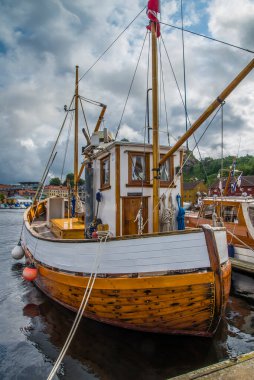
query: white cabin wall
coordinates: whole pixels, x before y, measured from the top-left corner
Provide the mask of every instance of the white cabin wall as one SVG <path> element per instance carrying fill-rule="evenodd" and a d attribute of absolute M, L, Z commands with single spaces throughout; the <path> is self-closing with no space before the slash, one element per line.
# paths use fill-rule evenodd
<path fill-rule="evenodd" d="M 102 219 L 103 224 L 108 224 L 110 230 L 115 237 L 116 232 L 115 217 L 116 210 L 115 197 L 115 146 L 110 152 L 110 188 L 101 191 L 102 196 L 102 200 L 99 205 L 98 218 Z M 101 184 L 100 183 L 100 160 L 108 155 L 108 151 L 106 154 L 100 156 L 99 159 L 94 160 L 94 216 L 97 208 L 96 196 L 96 192 L 100 189 Z"/>
<path fill-rule="evenodd" d="M 109 227 L 114 236 L 116 235 L 116 210 L 115 187 L 116 183 L 115 174 L 115 168 L 116 146 L 113 146 L 109 151 L 94 160 L 94 214 L 95 216 L 97 205 L 96 200 L 96 193 L 100 188 L 100 160 L 110 153 L 110 189 L 106 189 L 102 191 L 102 201 L 99 206 L 98 218 L 101 218 L 104 224 L 109 224 Z M 126 186 L 128 183 L 128 152 L 144 152 L 144 148 L 125 144 L 127 145 L 120 145 L 120 223 L 120 230 L 122 234 L 122 197 L 125 196 L 129 193 L 133 193 L 142 192 L 142 188 L 134 186 Z M 168 198 L 171 192 L 173 205 L 175 209 L 175 229 L 177 225 L 176 220 L 178 209 L 176 198 L 177 194 L 181 194 L 181 178 L 176 176 L 175 187 L 168 188 L 166 187 L 160 188 L 159 195 L 161 196 L 164 192 L 167 198 L 166 202 L 166 206 L 168 206 Z M 152 221 L 153 199 L 152 193 L 153 191 L 152 186 L 148 187 L 144 186 L 143 191 L 143 195 L 148 197 L 148 233 L 153 231 Z M 174 156 L 174 174 L 176 171 L 176 167 L 180 167 L 180 153 L 178 150 Z M 151 148 L 146 148 L 146 152 L 150 152 L 150 179 L 152 184 L 152 170 L 153 166 L 152 161 L 152 152 Z M 167 152 L 169 148 L 165 147 L 166 148 L 161 148 L 160 153 L 162 154 Z"/>

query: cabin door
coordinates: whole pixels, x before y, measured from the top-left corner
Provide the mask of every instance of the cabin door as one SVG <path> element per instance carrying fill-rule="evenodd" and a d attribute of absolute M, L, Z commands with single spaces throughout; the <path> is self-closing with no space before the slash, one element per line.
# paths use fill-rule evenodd
<path fill-rule="evenodd" d="M 141 198 L 140 196 L 134 197 L 129 196 L 127 197 L 123 197 L 122 200 L 122 235 L 131 235 L 138 234 L 138 223 L 137 221 L 135 222 L 136 217 L 141 205 Z M 143 213 L 142 211 L 143 218 L 143 222 L 144 224 L 147 220 L 148 216 L 148 197 L 144 197 L 142 198 L 143 204 Z M 143 233 L 147 233 L 148 231 L 148 223 L 146 223 L 144 228 Z"/>

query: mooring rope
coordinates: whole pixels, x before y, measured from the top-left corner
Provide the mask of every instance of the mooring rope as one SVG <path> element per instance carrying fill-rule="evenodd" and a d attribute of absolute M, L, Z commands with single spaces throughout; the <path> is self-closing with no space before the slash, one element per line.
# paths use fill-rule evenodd
<path fill-rule="evenodd" d="M 107 240 L 110 235 L 110 231 L 107 231 L 106 234 L 99 237 L 99 246 L 95 258 L 94 265 L 92 270 L 86 287 L 85 292 L 78 311 L 72 326 L 65 343 L 52 369 L 47 379 L 48 380 L 52 380 L 57 371 L 60 364 L 64 357 L 69 347 L 78 327 L 86 307 L 92 291 L 97 275 L 100 263 L 101 251 L 102 251 L 101 246 L 102 242 L 106 243 Z"/>
<path fill-rule="evenodd" d="M 229 230 L 227 229 L 226 231 L 234 238 L 240 242 L 247 248 L 254 252 L 254 249 L 245 243 L 233 233 Z M 232 240 L 231 241 L 232 243 Z"/>

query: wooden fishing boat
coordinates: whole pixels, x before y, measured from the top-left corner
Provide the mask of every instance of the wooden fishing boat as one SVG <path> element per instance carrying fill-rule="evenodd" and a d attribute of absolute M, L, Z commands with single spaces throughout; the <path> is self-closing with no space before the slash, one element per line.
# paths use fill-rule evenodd
<path fill-rule="evenodd" d="M 78 171 L 78 66 L 76 70 L 75 103 L 75 131 L 74 198 L 78 199 L 78 180 L 85 169 L 86 193 L 86 207 L 84 219 L 79 209 L 73 218 L 69 218 L 70 200 L 54 197 L 41 201 L 36 198 L 34 204 L 25 212 L 22 244 L 28 261 L 34 263 L 39 272 L 34 282 L 42 291 L 54 300 L 73 311 L 77 311 L 87 286 L 91 291 L 84 316 L 113 325 L 142 331 L 210 336 L 214 334 L 225 309 L 229 293 L 231 269 L 228 257 L 225 228 L 205 225 L 200 228 L 185 228 L 179 222 L 183 218 L 179 197 L 182 192 L 183 143 L 220 104 L 253 67 L 253 62 L 242 72 L 212 104 L 185 135 L 171 148 L 159 145 L 158 125 L 157 42 L 159 24 L 157 19 L 158 1 L 148 1 L 152 47 L 153 144 L 141 144 L 112 140 L 106 131 L 99 131 L 100 123 L 106 108 L 103 104 L 102 111 L 91 139 L 87 137 L 87 147 L 83 150 L 84 160 Z M 93 272 L 97 276 L 92 286 L 89 281 Z M 97 199 L 97 188 L 103 196 Z M 42 184 L 47 176 L 43 175 Z"/>

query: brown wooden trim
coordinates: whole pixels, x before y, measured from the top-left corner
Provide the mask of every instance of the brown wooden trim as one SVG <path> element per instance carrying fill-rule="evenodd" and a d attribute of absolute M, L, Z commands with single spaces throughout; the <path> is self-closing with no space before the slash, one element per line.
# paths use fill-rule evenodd
<path fill-rule="evenodd" d="M 130 198 L 149 198 L 152 196 L 148 196 L 136 195 L 132 196 L 134 195 L 131 195 L 127 196 L 122 196 L 120 197 L 124 199 L 125 198 L 129 199 Z"/>
<path fill-rule="evenodd" d="M 141 180 L 133 181 L 132 178 L 132 161 L 131 157 L 134 156 L 144 156 L 145 158 L 145 168 L 146 170 L 145 175 L 145 179 L 143 182 L 143 186 L 149 186 L 150 184 L 150 152 L 128 151 L 128 184 L 125 185 L 128 186 L 139 186 L 139 188 L 142 184 L 142 182 Z"/>
<path fill-rule="evenodd" d="M 213 322 L 208 330 L 214 334 L 222 317 L 224 308 L 223 301 L 223 281 L 221 268 L 220 259 L 217 247 L 217 245 L 213 229 L 208 225 L 201 225 L 204 232 L 208 251 L 211 267 L 214 273 L 215 279 L 215 306 Z"/>
<path fill-rule="evenodd" d="M 98 191 L 103 191 L 111 189 L 111 186 L 109 185 L 106 186 L 98 189 L 100 190 Z"/>
<path fill-rule="evenodd" d="M 115 220 L 116 226 L 116 236 L 120 236 L 121 235 L 121 231 L 120 210 L 120 205 L 121 201 L 120 200 L 120 174 L 121 176 L 120 169 L 120 146 L 116 146 L 115 149 L 115 189 L 116 209 L 116 216 Z"/>
<path fill-rule="evenodd" d="M 124 186 L 128 187 L 137 187 L 141 188 L 142 186 L 142 182 L 140 181 L 139 183 L 135 182 L 130 183 L 132 184 L 129 183 Z M 152 184 L 144 182 L 143 185 L 143 187 L 152 187 Z"/>
<path fill-rule="evenodd" d="M 100 191 L 102 191 L 110 188 L 110 154 L 107 154 L 107 155 L 100 159 Z M 109 183 L 105 184 L 103 184 L 102 173 L 103 172 L 102 169 L 104 161 L 105 161 L 108 160 L 109 162 Z"/>

